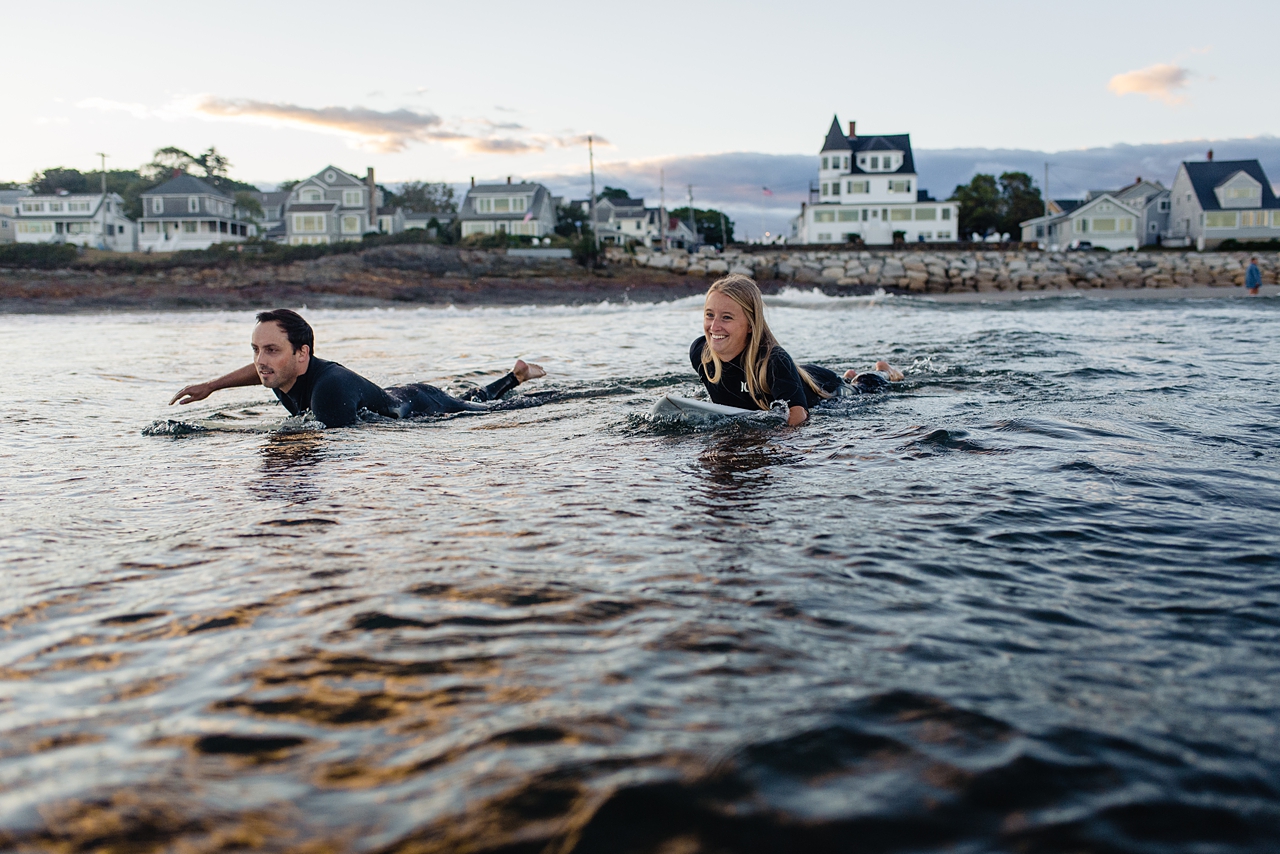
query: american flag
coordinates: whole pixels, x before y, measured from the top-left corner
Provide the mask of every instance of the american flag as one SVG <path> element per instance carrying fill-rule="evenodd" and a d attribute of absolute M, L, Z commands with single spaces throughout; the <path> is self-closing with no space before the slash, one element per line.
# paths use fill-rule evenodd
<path fill-rule="evenodd" d="M 523 222 L 529 222 L 532 217 L 532 210 L 528 210 L 523 218 Z"/>
<path fill-rule="evenodd" d="M 767 187 L 763 187 L 763 195 L 772 197 L 774 195 L 772 191 Z"/>

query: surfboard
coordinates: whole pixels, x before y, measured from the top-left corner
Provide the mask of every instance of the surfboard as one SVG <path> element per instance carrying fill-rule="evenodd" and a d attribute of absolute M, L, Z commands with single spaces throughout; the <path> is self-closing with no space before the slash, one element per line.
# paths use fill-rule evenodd
<path fill-rule="evenodd" d="M 657 417 L 722 416 L 731 416 L 756 413 L 758 411 L 716 404 L 708 401 L 692 399 L 675 395 L 664 395 L 655 404 L 651 412 L 652 416 Z"/>

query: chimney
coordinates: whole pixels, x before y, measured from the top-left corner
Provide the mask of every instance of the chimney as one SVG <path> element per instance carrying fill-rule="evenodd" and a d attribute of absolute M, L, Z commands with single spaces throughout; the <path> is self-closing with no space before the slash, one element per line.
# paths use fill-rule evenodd
<path fill-rule="evenodd" d="M 377 191 L 373 167 L 367 167 L 366 183 L 369 191 L 368 212 L 369 210 L 368 230 L 373 231 L 378 231 L 377 210 Z"/>
<path fill-rule="evenodd" d="M 1142 180 L 1141 176 L 1137 176 L 1135 180 L 1135 185 L 1139 184 L 1143 181 Z"/>
<path fill-rule="evenodd" d="M 1207 160 L 1210 162 L 1214 161 L 1213 160 L 1213 150 L 1209 149 L 1207 153 Z"/>
<path fill-rule="evenodd" d="M 183 174 L 182 170 L 176 167 L 172 169 L 171 178 L 176 178 Z"/>
<path fill-rule="evenodd" d="M 474 176 L 471 176 L 470 182 L 471 188 L 475 188 L 475 180 Z"/>
<path fill-rule="evenodd" d="M 849 121 L 849 131 L 848 136 L 851 138 L 856 138 L 856 121 Z"/>
<path fill-rule="evenodd" d="M 512 182 L 512 180 L 511 176 L 507 176 L 507 183 L 509 186 Z"/>

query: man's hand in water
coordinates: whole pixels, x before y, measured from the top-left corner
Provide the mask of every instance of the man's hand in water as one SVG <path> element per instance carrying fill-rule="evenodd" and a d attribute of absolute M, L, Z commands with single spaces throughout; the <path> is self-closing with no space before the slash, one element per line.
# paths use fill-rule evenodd
<path fill-rule="evenodd" d="M 169 406 L 176 402 L 182 405 L 188 404 L 202 400 L 208 397 L 215 389 L 212 383 L 205 382 L 189 385 L 178 391 L 169 402 Z"/>

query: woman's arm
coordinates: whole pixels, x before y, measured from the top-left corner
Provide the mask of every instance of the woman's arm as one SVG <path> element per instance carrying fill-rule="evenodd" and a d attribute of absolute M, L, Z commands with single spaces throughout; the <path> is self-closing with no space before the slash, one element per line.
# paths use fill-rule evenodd
<path fill-rule="evenodd" d="M 808 413 L 807 409 L 801 406 L 791 406 L 788 411 L 787 424 L 790 426 L 798 426 L 804 423 L 808 418 Z"/>
<path fill-rule="evenodd" d="M 212 381 L 189 385 L 177 392 L 169 403 L 171 405 L 176 402 L 183 405 L 202 400 L 208 397 L 212 392 L 227 388 L 252 386 L 261 384 L 255 365 L 251 363 L 243 367 Z"/>

